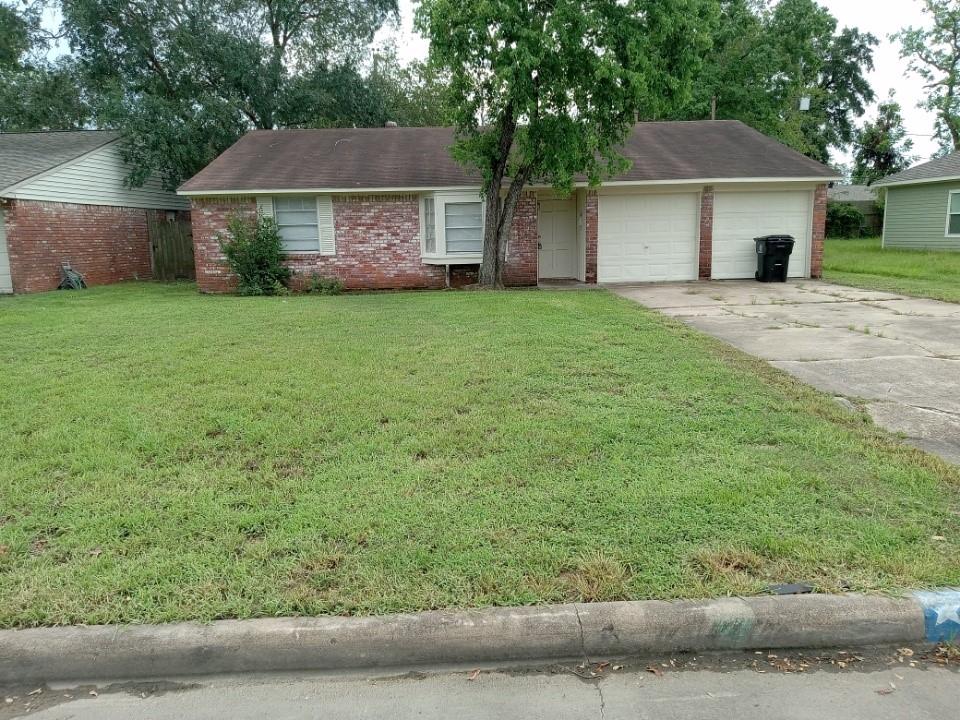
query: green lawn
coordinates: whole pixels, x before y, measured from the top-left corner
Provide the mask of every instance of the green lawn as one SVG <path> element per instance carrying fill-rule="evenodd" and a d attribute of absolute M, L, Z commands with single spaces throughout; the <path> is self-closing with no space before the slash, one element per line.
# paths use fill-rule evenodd
<path fill-rule="evenodd" d="M 454 292 L 251 298 L 200 296 L 192 286 L 131 285 L 3 299 L 0 305 L 0 625 L 163 621 L 298 614 L 358 614 L 434 608 L 583 600 L 690 597 L 760 592 L 769 581 L 811 580 L 828 592 L 960 584 L 960 473 L 933 458 L 895 443 L 865 420 L 772 369 L 673 321 L 602 291 Z"/>
<path fill-rule="evenodd" d="M 855 240 L 826 240 L 824 257 L 824 278 L 833 282 L 861 287 L 953 302 L 960 302 L 960 252 L 906 250 L 889 248 L 883 249 L 879 238 Z"/>

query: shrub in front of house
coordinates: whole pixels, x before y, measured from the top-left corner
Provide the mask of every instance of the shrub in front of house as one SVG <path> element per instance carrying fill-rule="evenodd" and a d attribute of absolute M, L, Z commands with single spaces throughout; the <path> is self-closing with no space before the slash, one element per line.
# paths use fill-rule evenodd
<path fill-rule="evenodd" d="M 225 237 L 219 236 L 220 246 L 223 254 L 238 280 L 238 293 L 242 295 L 283 295 L 289 292 L 287 285 L 292 273 L 282 262 L 283 256 L 282 243 L 276 223 L 273 218 L 258 215 L 255 222 L 238 216 L 230 220 Z"/>
<path fill-rule="evenodd" d="M 305 291 L 310 294 L 329 295 L 340 295 L 344 289 L 344 282 L 337 278 L 325 277 L 313 272 L 305 285 Z"/>
<path fill-rule="evenodd" d="M 826 229 L 826 235 L 830 238 L 843 238 L 847 239 L 860 237 L 862 229 L 865 223 L 865 216 L 861 210 L 849 203 L 830 203 L 827 208 Z"/>

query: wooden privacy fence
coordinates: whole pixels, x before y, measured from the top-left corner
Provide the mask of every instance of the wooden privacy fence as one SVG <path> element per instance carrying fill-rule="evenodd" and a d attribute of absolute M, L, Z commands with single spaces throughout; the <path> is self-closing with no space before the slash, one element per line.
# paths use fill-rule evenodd
<path fill-rule="evenodd" d="M 191 225 L 189 221 L 178 218 L 169 219 L 161 213 L 147 213 L 148 230 L 151 247 L 153 275 L 155 280 L 169 282 L 179 279 L 196 279 Z"/>

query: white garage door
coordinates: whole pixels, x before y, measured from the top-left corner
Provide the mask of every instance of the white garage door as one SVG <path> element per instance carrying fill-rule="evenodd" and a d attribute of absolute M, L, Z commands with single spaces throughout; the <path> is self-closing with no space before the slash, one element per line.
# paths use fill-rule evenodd
<path fill-rule="evenodd" d="M 714 202 L 712 277 L 718 279 L 753 278 L 757 267 L 754 238 L 772 234 L 791 234 L 797 242 L 790 260 L 789 276 L 801 277 L 809 275 L 809 247 L 810 243 L 812 191 L 772 191 L 768 192 L 716 192 Z"/>
<path fill-rule="evenodd" d="M 0 294 L 12 293 L 12 286 L 8 252 L 5 231 L 5 217 L 4 210 L 0 209 Z"/>
<path fill-rule="evenodd" d="M 599 199 L 598 226 L 598 281 L 603 282 L 637 282 L 697 279 L 699 208 L 699 196 L 695 193 L 676 193 L 672 194 L 647 194 L 601 195 Z"/>

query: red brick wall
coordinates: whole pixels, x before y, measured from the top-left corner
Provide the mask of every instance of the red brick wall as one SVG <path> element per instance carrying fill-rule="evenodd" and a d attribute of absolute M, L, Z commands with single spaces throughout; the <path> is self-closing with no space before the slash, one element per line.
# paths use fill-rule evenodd
<path fill-rule="evenodd" d="M 292 282 L 294 288 L 301 288 L 313 273 L 342 280 L 348 289 L 442 288 L 446 286 L 446 267 L 426 264 L 421 259 L 419 195 L 413 194 L 383 194 L 379 195 L 334 195 L 333 200 L 336 251 L 334 255 L 295 253 L 288 256 L 288 264 L 296 274 Z M 198 286 L 201 292 L 227 292 L 235 286 L 235 280 L 223 260 L 217 236 L 225 231 L 230 218 L 236 214 L 250 218 L 256 215 L 256 200 L 251 197 L 193 199 L 193 232 Z M 536 199 L 531 192 L 521 199 L 514 222 L 514 230 L 508 256 L 509 284 L 536 284 Z M 472 278 L 472 267 L 458 266 L 453 269 L 451 285 L 460 285 Z"/>
<path fill-rule="evenodd" d="M 585 234 L 586 246 L 585 251 L 586 255 L 585 262 L 585 283 L 597 284 L 597 256 L 598 234 L 598 197 L 596 191 L 588 190 L 586 195 L 585 216 Z"/>
<path fill-rule="evenodd" d="M 291 254 L 287 263 L 304 280 L 314 273 L 323 276 L 340 278 L 348 289 L 442 288 L 446 283 L 446 268 L 441 265 L 426 265 L 421 259 L 419 196 L 414 194 L 386 195 L 333 196 L 336 254 L 331 256 L 311 254 Z"/>
<path fill-rule="evenodd" d="M 11 200 L 6 205 L 6 233 L 14 292 L 21 293 L 53 290 L 60 284 L 60 263 L 67 262 L 82 275 L 90 286 L 151 277 L 151 262 L 146 213 L 144 209 L 20 200 Z"/>
<path fill-rule="evenodd" d="M 811 265 L 811 278 L 822 278 L 822 267 L 827 209 L 827 184 L 821 184 L 815 187 L 812 228 Z"/>
<path fill-rule="evenodd" d="M 529 286 L 536 285 L 538 281 L 538 205 L 536 194 L 532 192 L 522 193 L 515 211 L 504 271 L 504 283 L 511 286 Z"/>
<path fill-rule="evenodd" d="M 253 197 L 220 197 L 205 199 L 192 199 L 192 227 L 197 284 L 200 291 L 215 293 L 228 292 L 234 289 L 236 285 L 235 279 L 224 260 L 219 243 L 219 236 L 226 231 L 229 222 L 232 217 L 238 216 L 251 220 L 256 217 L 256 203 Z"/>
<path fill-rule="evenodd" d="M 714 186 L 706 186 L 701 190 L 699 227 L 700 231 L 699 256 L 699 280 L 709 280 L 712 276 L 712 255 L 714 208 Z"/>

